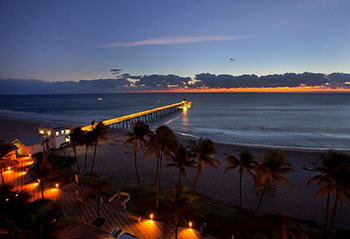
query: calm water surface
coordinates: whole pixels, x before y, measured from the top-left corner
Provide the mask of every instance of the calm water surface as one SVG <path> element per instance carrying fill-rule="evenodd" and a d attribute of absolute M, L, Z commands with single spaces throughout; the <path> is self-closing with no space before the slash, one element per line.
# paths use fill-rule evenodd
<path fill-rule="evenodd" d="M 350 94 L 344 93 L 330 94 L 324 93 L 300 94 L 254 93 L 202 94 L 122 94 L 56 95 L 12 96 L 0 96 L 0 115 L 77 124 L 87 124 L 93 120 L 102 120 L 140 111 L 180 101 L 185 98 L 194 102 L 193 107 L 185 113 L 179 113 L 168 117 L 161 123 L 166 123 L 178 133 L 200 137 L 202 136 L 209 137 L 217 141 L 235 143 L 326 148 L 350 148 Z M 102 97 L 104 101 L 97 101 L 96 97 Z"/>

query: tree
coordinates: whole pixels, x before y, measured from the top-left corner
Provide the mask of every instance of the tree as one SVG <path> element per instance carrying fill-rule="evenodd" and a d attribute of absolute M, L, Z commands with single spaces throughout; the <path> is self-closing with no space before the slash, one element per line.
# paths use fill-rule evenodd
<path fill-rule="evenodd" d="M 227 162 L 228 166 L 226 167 L 225 172 L 238 168 L 239 176 L 239 184 L 240 204 L 240 209 L 244 208 L 243 207 L 242 202 L 242 177 L 244 173 L 244 172 L 248 172 L 251 176 L 252 175 L 254 174 L 250 171 L 255 168 L 253 167 L 256 165 L 256 161 L 254 160 L 254 156 L 248 151 L 244 151 L 246 152 L 241 152 L 240 155 L 239 159 L 232 155 L 227 156 Z"/>
<path fill-rule="evenodd" d="M 9 143 L 0 143 L 0 172 L 1 176 L 2 184 L 6 184 L 5 183 L 3 175 L 3 171 L 7 169 L 8 167 L 12 167 L 16 165 L 18 162 L 14 160 L 11 160 L 5 156 L 11 151 L 11 150 L 13 146 Z"/>
<path fill-rule="evenodd" d="M 56 181 L 59 180 L 59 172 L 48 158 L 48 153 L 39 153 L 35 155 L 37 162 L 30 170 L 30 174 L 33 178 L 39 182 L 40 182 L 41 188 L 42 199 L 45 199 L 44 192 L 45 187 L 45 183 L 48 182 L 56 180 Z"/>
<path fill-rule="evenodd" d="M 293 170 L 291 164 L 286 160 L 286 156 L 278 150 L 270 150 L 265 154 L 263 162 L 259 164 L 255 167 L 256 175 L 256 185 L 257 189 L 262 189 L 262 193 L 261 193 L 259 201 L 255 210 L 258 211 L 260 207 L 264 195 L 267 189 L 268 190 L 275 192 L 277 184 L 286 184 L 292 182 L 284 175 Z"/>
<path fill-rule="evenodd" d="M 172 162 L 167 164 L 166 166 L 169 167 L 173 167 L 178 168 L 179 171 L 178 184 L 181 185 L 181 176 L 186 176 L 186 169 L 189 168 L 195 168 L 195 160 L 192 159 L 191 156 L 185 147 L 181 145 L 180 144 L 177 148 L 170 157 L 170 158 Z"/>
<path fill-rule="evenodd" d="M 197 196 L 187 192 L 186 188 L 178 184 L 173 188 L 167 189 L 166 206 L 166 212 L 164 215 L 166 221 L 174 225 L 175 225 L 175 239 L 179 238 L 178 237 L 178 229 L 179 225 L 183 224 L 189 219 L 193 216 L 194 210 L 196 206 L 195 202 L 199 199 Z"/>
<path fill-rule="evenodd" d="M 193 183 L 192 190 L 192 191 L 195 190 L 196 185 L 199 177 L 202 173 L 204 171 L 205 165 L 212 166 L 210 167 L 217 168 L 217 165 L 222 164 L 222 160 L 213 157 L 217 152 L 216 148 L 216 144 L 211 140 L 206 138 L 205 139 L 201 138 L 196 142 L 192 141 L 189 146 L 191 150 L 190 149 L 190 153 L 194 156 L 191 156 L 196 159 L 197 163 L 197 172 Z"/>
<path fill-rule="evenodd" d="M 148 125 L 140 121 L 137 121 L 133 128 L 133 132 L 128 133 L 126 134 L 127 138 L 124 143 L 123 146 L 132 144 L 133 146 L 134 161 L 135 167 L 135 171 L 137 179 L 138 184 L 139 188 L 141 186 L 140 181 L 137 165 L 137 161 L 138 145 L 142 146 L 146 141 L 145 138 L 151 132 Z"/>
<path fill-rule="evenodd" d="M 84 131 L 80 129 L 82 128 L 80 127 L 78 127 L 70 131 L 70 136 L 69 134 L 70 139 L 70 143 L 72 147 L 74 154 L 75 159 L 78 173 L 80 173 L 80 169 L 79 162 L 76 151 L 76 147 L 84 144 L 84 140 L 85 136 L 84 135 Z"/>
<path fill-rule="evenodd" d="M 60 205 L 50 200 L 45 200 L 39 199 L 33 202 L 30 201 L 31 198 L 28 193 L 22 192 L 17 192 L 13 191 L 13 187 L 9 185 L 0 186 L 0 206 L 1 210 L 0 217 L 0 224 L 2 228 L 6 230 L 10 238 L 51 238 L 51 235 L 58 229 L 57 225 L 63 226 L 66 217 L 63 217 L 61 210 Z"/>
<path fill-rule="evenodd" d="M 93 146 L 94 140 L 94 136 L 92 131 L 86 131 L 84 135 L 85 153 L 84 168 L 84 172 L 86 172 L 87 165 L 88 149 L 91 146 Z"/>
<path fill-rule="evenodd" d="M 111 195 L 110 194 L 112 185 L 108 180 L 102 179 L 96 176 L 90 176 L 89 181 L 89 185 L 90 189 L 89 194 L 89 198 L 90 198 L 96 201 L 97 205 L 97 216 L 96 223 L 99 224 L 97 223 L 101 222 L 100 213 L 100 204 L 102 203 L 103 197 Z"/>
<path fill-rule="evenodd" d="M 156 209 L 159 205 L 159 186 L 161 178 L 162 157 L 164 156 L 168 159 L 171 155 L 173 150 L 178 144 L 175 135 L 171 129 L 166 126 L 162 125 L 163 126 L 159 126 L 153 134 L 150 134 L 150 139 L 146 143 L 147 150 L 146 151 L 146 157 L 150 157 L 153 155 L 157 155 L 157 166 L 155 183 L 156 189 Z"/>
<path fill-rule="evenodd" d="M 319 174 L 313 177 L 308 181 L 307 186 L 311 183 L 318 182 L 319 188 L 316 192 L 316 197 L 326 196 L 326 206 L 324 224 L 324 233 L 327 231 L 332 232 L 335 220 L 337 205 L 344 199 L 350 199 L 350 157 L 343 153 L 330 151 L 322 157 L 322 166 L 315 169 L 321 174 Z M 335 196 L 332 215 L 331 216 L 331 223 L 328 229 L 329 212 L 330 202 L 330 198 L 333 193 Z"/>
<path fill-rule="evenodd" d="M 107 140 L 106 135 L 108 133 L 109 129 L 109 127 L 102 122 L 100 122 L 95 125 L 94 126 L 92 130 L 92 134 L 94 147 L 94 151 L 92 163 L 91 168 L 90 174 L 91 173 L 92 175 L 93 171 L 95 160 L 96 155 L 97 147 L 99 140 L 100 139 Z"/>

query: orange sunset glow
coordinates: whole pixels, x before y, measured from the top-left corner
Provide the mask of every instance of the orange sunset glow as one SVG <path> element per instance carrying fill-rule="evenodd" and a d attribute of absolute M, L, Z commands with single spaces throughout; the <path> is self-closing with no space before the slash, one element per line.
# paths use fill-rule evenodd
<path fill-rule="evenodd" d="M 302 86 L 300 87 L 276 87 L 260 88 L 256 87 L 252 88 L 205 88 L 187 89 L 183 88 L 179 89 L 174 89 L 168 90 L 170 89 L 154 90 L 143 90 L 137 92 L 148 93 L 241 93 L 280 93 L 297 93 L 320 92 L 326 92 L 330 93 L 335 92 L 333 93 L 340 92 L 350 92 L 350 88 L 328 88 L 320 86 Z"/>

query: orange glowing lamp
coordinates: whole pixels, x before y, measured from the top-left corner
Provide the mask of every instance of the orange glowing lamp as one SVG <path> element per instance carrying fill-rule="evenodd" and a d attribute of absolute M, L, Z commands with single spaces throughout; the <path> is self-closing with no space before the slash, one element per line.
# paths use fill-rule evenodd
<path fill-rule="evenodd" d="M 189 225 L 189 226 L 191 229 L 193 225 L 191 221 L 190 221 L 188 225 Z"/>
<path fill-rule="evenodd" d="M 11 168 L 12 167 L 7 167 L 7 171 L 8 169 L 10 172 Z"/>
<path fill-rule="evenodd" d="M 154 216 L 155 215 L 151 213 L 150 215 L 150 219 L 153 220 Z"/>
<path fill-rule="evenodd" d="M 59 183 L 56 183 L 55 185 L 56 189 L 59 189 Z"/>

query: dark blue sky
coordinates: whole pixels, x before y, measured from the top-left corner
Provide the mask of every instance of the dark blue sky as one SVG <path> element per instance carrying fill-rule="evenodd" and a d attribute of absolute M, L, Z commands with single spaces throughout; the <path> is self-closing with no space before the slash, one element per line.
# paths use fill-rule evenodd
<path fill-rule="evenodd" d="M 247 73 L 261 74 L 310 71 L 315 72 L 350 72 L 350 0 L 195 0 L 95 0 L 0 0 L 0 78 L 33 78 L 53 81 L 104 78 L 111 77 L 110 68 L 122 68 L 123 72 L 135 75 L 156 73 L 161 74 L 171 73 L 186 76 L 193 76 L 199 72 L 224 73 L 236 75 Z"/>

